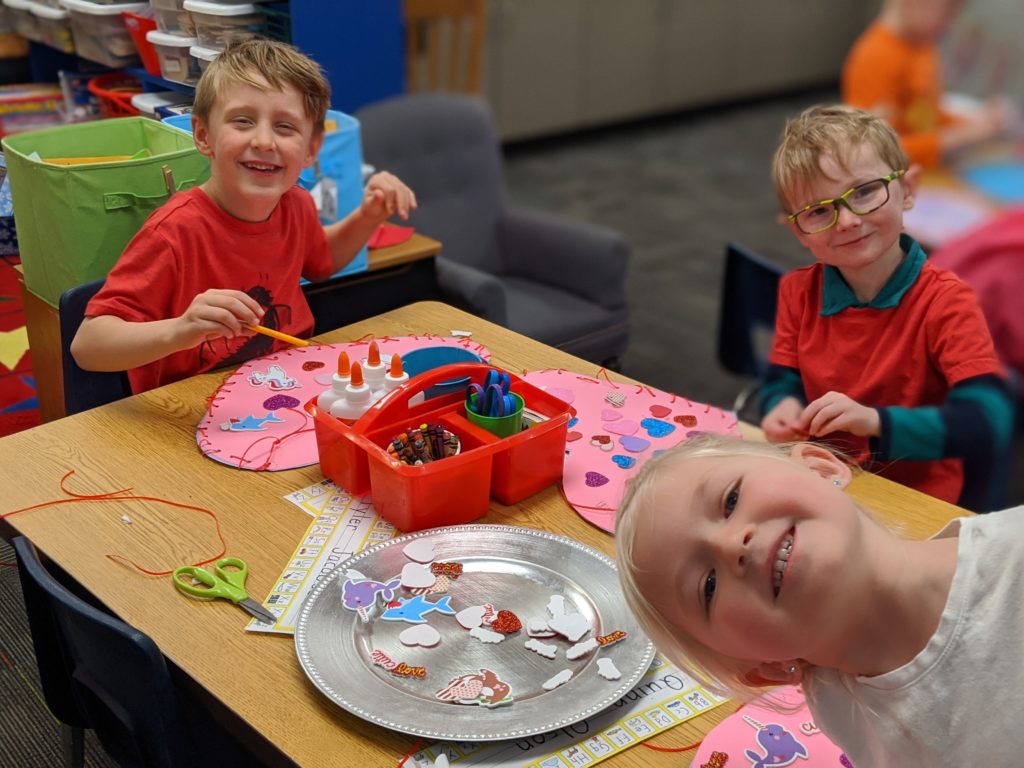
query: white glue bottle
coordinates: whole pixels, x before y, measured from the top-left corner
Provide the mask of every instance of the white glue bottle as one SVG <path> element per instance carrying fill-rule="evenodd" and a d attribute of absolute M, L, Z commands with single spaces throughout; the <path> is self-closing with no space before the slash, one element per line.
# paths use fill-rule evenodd
<path fill-rule="evenodd" d="M 344 399 L 346 395 L 345 388 L 350 381 L 351 376 L 349 355 L 345 350 L 339 354 L 337 370 L 332 376 L 332 386 L 324 391 L 317 397 L 317 405 L 319 409 L 326 412 L 330 410 L 333 404 L 340 399 Z"/>
<path fill-rule="evenodd" d="M 379 348 L 376 341 L 371 341 L 369 346 L 368 355 L 365 361 L 362 365 L 362 371 L 366 383 L 373 392 L 383 389 L 386 370 L 386 366 L 382 361 L 380 355 Z"/>
<path fill-rule="evenodd" d="M 330 408 L 331 415 L 347 422 L 354 421 L 364 414 L 373 403 L 372 390 L 364 381 L 361 364 L 357 362 L 351 365 L 351 381 L 346 386 L 346 394 L 344 399 L 337 400 Z"/>
<path fill-rule="evenodd" d="M 401 358 L 399 354 L 393 354 L 390 361 L 389 369 L 384 378 L 383 386 L 381 397 L 389 393 L 409 380 L 409 374 L 404 371 Z"/>

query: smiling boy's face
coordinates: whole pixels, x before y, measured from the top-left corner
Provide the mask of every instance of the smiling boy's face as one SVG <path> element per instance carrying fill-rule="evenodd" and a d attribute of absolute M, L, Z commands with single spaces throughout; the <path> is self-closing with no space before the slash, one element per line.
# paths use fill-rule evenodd
<path fill-rule="evenodd" d="M 810 235 L 805 234 L 793 223 L 788 224 L 798 239 L 820 262 L 845 270 L 857 270 L 887 258 L 897 265 L 902 256 L 898 238 L 903 228 L 903 213 L 914 205 L 915 174 L 909 173 L 889 183 L 889 200 L 877 210 L 862 216 L 853 213 L 848 207 L 840 205 L 838 219 L 830 229 Z M 797 187 L 788 196 L 792 212 L 819 201 L 837 198 L 851 188 L 886 176 L 898 169 L 890 167 L 867 142 L 854 146 L 842 164 L 831 154 L 822 155 L 820 162 L 820 174 Z"/>
<path fill-rule="evenodd" d="M 211 159 L 211 178 L 202 188 L 218 205 L 234 217 L 247 221 L 262 221 L 268 218 L 281 198 L 296 182 L 302 169 L 313 162 L 322 142 L 322 134 L 314 134 L 312 121 L 306 113 L 303 98 L 295 87 L 287 84 L 280 90 L 263 82 L 263 87 L 258 88 L 246 83 L 231 83 L 215 100 L 207 120 L 195 116 L 193 121 L 195 143 L 200 152 Z"/>

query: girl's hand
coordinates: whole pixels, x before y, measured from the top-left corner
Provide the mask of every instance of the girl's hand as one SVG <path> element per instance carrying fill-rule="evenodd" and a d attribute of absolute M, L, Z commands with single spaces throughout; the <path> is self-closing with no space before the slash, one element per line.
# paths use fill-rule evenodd
<path fill-rule="evenodd" d="M 860 404 L 844 394 L 831 391 L 809 404 L 804 410 L 800 418 L 798 427 L 813 436 L 821 436 L 840 431 L 863 437 L 871 437 L 880 435 L 880 417 L 877 410 Z"/>
<path fill-rule="evenodd" d="M 761 426 L 769 442 L 775 443 L 802 440 L 808 436 L 806 431 L 799 428 L 799 422 L 803 407 L 802 403 L 794 397 L 785 397 L 762 419 Z"/>
<path fill-rule="evenodd" d="M 232 338 L 253 333 L 246 326 L 259 324 L 265 310 L 249 295 L 238 290 L 220 289 L 209 289 L 195 297 L 182 315 L 175 320 L 176 336 L 182 349 L 189 349 L 205 341 L 220 338 Z"/>
<path fill-rule="evenodd" d="M 382 222 L 396 213 L 403 220 L 408 220 L 409 212 L 417 207 L 416 197 L 412 190 L 397 177 L 387 172 L 380 172 L 371 177 L 365 188 L 364 198 L 361 208 L 363 215 L 378 223 Z"/>

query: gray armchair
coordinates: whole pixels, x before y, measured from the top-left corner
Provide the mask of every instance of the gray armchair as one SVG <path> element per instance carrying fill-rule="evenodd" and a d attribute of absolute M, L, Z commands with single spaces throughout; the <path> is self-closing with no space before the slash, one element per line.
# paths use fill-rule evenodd
<path fill-rule="evenodd" d="M 595 363 L 615 365 L 627 346 L 629 329 L 625 285 L 630 249 L 621 234 L 605 228 L 506 205 L 499 142 L 486 104 L 478 99 L 443 92 L 398 97 L 368 106 L 358 112 L 365 162 L 398 175 L 415 190 L 419 205 L 409 222 L 427 235 L 441 240 L 443 249 L 438 261 L 438 280 L 449 302 L 491 321 Z"/>

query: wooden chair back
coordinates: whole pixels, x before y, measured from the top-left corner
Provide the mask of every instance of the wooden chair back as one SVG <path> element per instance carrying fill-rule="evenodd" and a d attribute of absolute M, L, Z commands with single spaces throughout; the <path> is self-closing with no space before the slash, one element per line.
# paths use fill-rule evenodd
<path fill-rule="evenodd" d="M 434 91 L 447 91 L 474 94 L 481 92 L 482 49 L 485 36 L 486 0 L 404 0 L 404 16 L 406 35 L 407 92 Z"/>

